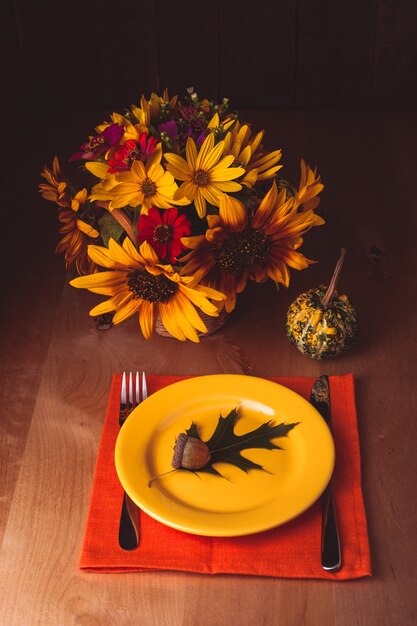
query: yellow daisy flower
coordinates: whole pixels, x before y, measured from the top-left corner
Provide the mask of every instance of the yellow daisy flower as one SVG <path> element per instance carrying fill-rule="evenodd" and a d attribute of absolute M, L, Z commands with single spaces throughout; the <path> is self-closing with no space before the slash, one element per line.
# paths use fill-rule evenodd
<path fill-rule="evenodd" d="M 129 140 L 133 140 L 138 141 L 141 134 L 150 132 L 150 126 L 152 122 L 159 119 L 163 107 L 173 109 L 178 101 L 178 95 L 169 100 L 168 90 L 164 90 L 163 95 L 159 96 L 153 92 L 148 102 L 142 94 L 140 108 L 132 104 L 131 111 L 138 123 L 133 123 L 127 120 L 124 125 L 125 131 L 121 143 L 122 144 Z"/>
<path fill-rule="evenodd" d="M 220 122 L 220 118 L 218 113 L 216 112 L 208 123 L 207 127 L 214 133 L 215 137 L 223 138 L 227 131 L 231 130 L 233 126 L 237 123 L 236 116 L 232 115 L 228 115 L 225 119 Z"/>
<path fill-rule="evenodd" d="M 134 123 L 124 116 L 116 113 L 112 113 L 111 118 L 112 122 L 103 124 L 95 128 L 97 132 L 102 132 L 112 123 L 116 123 L 120 126 L 123 126 L 123 134 L 119 145 L 123 145 L 127 140 L 133 140 L 137 141 L 142 133 L 150 134 L 148 125 L 142 122 Z M 114 152 L 114 148 L 110 148 L 105 155 L 106 160 L 111 157 L 112 152 Z"/>
<path fill-rule="evenodd" d="M 218 301 L 224 299 L 224 295 L 210 288 L 197 285 L 193 276 L 180 276 L 171 265 L 162 265 L 152 247 L 146 241 L 141 244 L 138 252 L 130 240 L 126 237 L 122 246 L 110 238 L 108 248 L 91 245 L 88 250 L 89 256 L 93 261 L 108 270 L 91 275 L 76 278 L 69 283 L 76 288 L 85 288 L 95 293 L 109 296 L 109 299 L 94 307 L 90 312 L 90 316 L 97 316 L 115 311 L 113 322 L 117 325 L 137 312 L 141 329 L 145 339 L 151 338 L 158 313 L 167 331 L 182 342 L 188 339 L 194 342 L 199 342 L 197 331 L 205 333 L 207 329 L 195 307 L 200 309 L 209 316 L 218 316 L 218 309 L 209 299 Z"/>
<path fill-rule="evenodd" d="M 110 117 L 111 121 L 109 122 L 104 122 L 97 126 L 95 130 L 99 133 L 103 132 L 110 124 L 116 123 L 119 125 L 124 127 L 126 133 L 130 131 L 126 130 L 135 127 L 138 133 L 149 132 L 150 118 L 150 109 L 149 104 L 145 97 L 142 95 L 140 103 L 140 106 L 132 105 L 131 108 L 131 112 L 137 123 L 135 124 L 127 117 L 117 112 L 113 112 Z"/>
<path fill-rule="evenodd" d="M 131 107 L 131 111 L 134 116 L 138 122 L 139 132 L 148 132 L 149 127 L 151 119 L 151 112 L 149 103 L 142 94 L 140 104 L 140 108 L 133 104 Z"/>
<path fill-rule="evenodd" d="M 156 93 L 152 92 L 149 102 L 150 116 L 151 120 L 158 120 L 160 117 L 162 109 L 169 106 L 170 109 L 174 109 L 178 99 L 177 95 L 170 99 L 169 96 L 168 89 L 165 89 L 162 96 L 158 96 Z"/>
<path fill-rule="evenodd" d="M 132 105 L 131 109 L 133 116 L 136 120 L 136 123 L 127 117 L 116 112 L 113 112 L 110 117 L 111 122 L 105 122 L 97 126 L 95 129 L 97 133 L 102 133 L 109 125 L 116 123 L 120 126 L 123 126 L 124 133 L 119 145 L 123 145 L 128 140 L 138 140 L 140 135 L 143 133 L 149 133 L 150 117 L 150 109 L 149 104 L 142 95 L 141 102 L 141 106 Z M 107 159 L 113 150 L 111 149 L 106 153 L 105 158 Z"/>
<path fill-rule="evenodd" d="M 126 141 L 134 140 L 135 141 L 139 141 L 141 134 L 145 133 L 149 135 L 149 128 L 141 124 L 133 124 L 129 122 L 124 129 L 124 134 L 120 143 L 120 145 L 126 144 Z"/>
<path fill-rule="evenodd" d="M 115 209 L 124 207 L 128 205 L 132 207 L 142 206 L 142 211 L 146 213 L 150 207 L 155 206 L 165 209 L 170 208 L 172 204 L 181 205 L 188 204 L 186 199 L 173 199 L 178 187 L 171 173 L 167 172 L 160 164 L 162 151 L 160 143 L 145 163 L 137 160 L 132 163 L 131 170 L 113 175 L 109 175 L 105 170 L 107 165 L 100 163 L 89 163 L 85 166 L 96 175 L 103 177 L 103 181 L 93 188 L 90 200 L 95 201 L 109 201 L 108 209 L 110 212 Z"/>
<path fill-rule="evenodd" d="M 277 150 L 270 152 L 266 152 L 261 143 L 265 131 L 260 131 L 252 139 L 251 127 L 247 124 L 241 126 L 238 121 L 233 128 L 225 137 L 225 147 L 224 154 L 233 154 L 235 158 L 235 164 L 243 166 L 247 172 L 241 182 L 248 186 L 253 187 L 256 182 L 266 180 L 274 177 L 277 171 L 281 169 L 283 165 L 277 165 L 281 158 L 282 154 L 282 150 Z"/>
<path fill-rule="evenodd" d="M 196 279 L 211 287 L 224 293 L 226 297 L 224 305 L 229 313 L 235 308 L 236 294 L 244 291 L 248 278 L 261 283 L 269 278 L 288 287 L 290 279 L 288 268 L 304 269 L 312 262 L 297 251 L 303 242 L 302 235 L 312 227 L 323 224 L 324 220 L 311 210 L 299 212 L 294 197 L 287 200 L 285 189 L 278 193 L 275 181 L 251 218 L 244 204 L 234 198 L 224 195 L 221 200 L 218 215 L 211 215 L 207 217 L 209 227 L 205 235 L 182 238 L 182 243 L 192 250 L 182 259 L 186 262 L 183 271 L 194 275 Z"/>
<path fill-rule="evenodd" d="M 242 186 L 238 183 L 232 181 L 245 173 L 245 169 L 241 167 L 231 167 L 234 161 L 234 155 L 229 155 L 221 158 L 224 150 L 224 144 L 222 140 L 214 146 L 215 138 L 211 131 L 204 141 L 198 153 L 196 145 L 193 139 L 189 137 L 186 144 L 186 160 L 181 156 L 170 153 L 165 154 L 165 158 L 168 163 L 167 170 L 178 180 L 183 181 L 176 196 L 178 198 L 186 198 L 186 204 L 194 203 L 199 217 L 204 218 L 206 214 L 206 201 L 218 207 L 223 193 L 240 191 Z"/>
<path fill-rule="evenodd" d="M 103 132 L 106 128 L 115 123 L 121 126 L 125 127 L 132 123 L 128 119 L 128 118 L 117 112 L 113 112 L 110 116 L 111 121 L 107 122 L 103 122 L 103 123 L 95 127 L 95 130 L 98 134 Z"/>

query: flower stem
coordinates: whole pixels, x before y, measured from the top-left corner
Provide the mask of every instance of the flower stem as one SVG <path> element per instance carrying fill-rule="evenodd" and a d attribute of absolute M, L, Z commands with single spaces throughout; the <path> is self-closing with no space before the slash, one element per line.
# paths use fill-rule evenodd
<path fill-rule="evenodd" d="M 322 305 L 325 307 L 329 306 L 334 294 L 342 267 L 347 252 L 347 248 L 342 248 L 341 251 L 340 256 L 336 265 L 332 278 L 328 287 L 324 295 L 321 300 Z"/>
<path fill-rule="evenodd" d="M 116 220 L 123 228 L 131 240 L 135 247 L 137 247 L 137 239 L 134 232 L 131 220 L 130 220 L 122 209 L 114 209 L 111 214 Z"/>
<path fill-rule="evenodd" d="M 154 476 L 152 477 L 151 478 L 147 484 L 147 488 L 150 488 L 153 481 L 161 477 L 174 472 L 178 470 L 180 468 L 176 468 L 171 470 L 170 470 Z"/>

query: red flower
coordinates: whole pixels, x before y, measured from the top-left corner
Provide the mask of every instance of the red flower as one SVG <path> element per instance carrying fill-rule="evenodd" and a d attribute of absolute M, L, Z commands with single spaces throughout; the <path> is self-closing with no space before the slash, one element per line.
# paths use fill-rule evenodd
<path fill-rule="evenodd" d="M 141 243 L 146 240 L 154 249 L 161 261 L 175 262 L 178 255 L 187 248 L 180 242 L 182 237 L 190 235 L 191 231 L 190 224 L 184 214 L 179 214 L 178 208 L 170 208 L 160 211 L 157 207 L 153 207 L 148 210 L 148 215 L 141 214 L 138 221 L 138 238 Z"/>
<path fill-rule="evenodd" d="M 144 163 L 157 146 L 158 141 L 155 137 L 146 135 L 148 133 L 141 133 L 138 141 L 134 140 L 127 140 L 124 145 L 119 146 L 114 150 L 113 158 L 108 160 L 109 169 L 109 173 L 115 173 L 129 170 L 134 160 L 140 160 Z"/>

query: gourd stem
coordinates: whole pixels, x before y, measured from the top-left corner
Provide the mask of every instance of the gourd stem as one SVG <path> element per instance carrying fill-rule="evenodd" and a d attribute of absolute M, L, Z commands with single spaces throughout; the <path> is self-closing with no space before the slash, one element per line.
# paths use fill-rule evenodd
<path fill-rule="evenodd" d="M 328 287 L 324 295 L 321 300 L 322 305 L 325 307 L 329 305 L 332 299 L 334 292 L 336 288 L 339 277 L 345 257 L 347 250 L 346 248 L 342 248 L 341 251 L 340 256 L 336 265 L 332 278 Z"/>

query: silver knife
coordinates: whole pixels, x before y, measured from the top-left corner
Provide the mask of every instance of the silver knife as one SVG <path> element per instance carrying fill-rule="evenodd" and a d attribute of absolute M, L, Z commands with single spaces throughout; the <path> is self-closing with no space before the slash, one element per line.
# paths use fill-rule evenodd
<path fill-rule="evenodd" d="M 322 531 L 321 550 L 321 560 L 323 569 L 330 572 L 335 572 L 339 570 L 342 564 L 341 559 L 340 541 L 333 499 L 331 480 L 323 495 Z M 331 418 L 330 389 L 328 377 L 324 374 L 316 380 L 311 393 L 310 402 L 319 412 L 331 430 Z"/>

